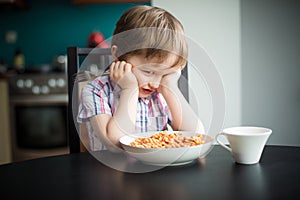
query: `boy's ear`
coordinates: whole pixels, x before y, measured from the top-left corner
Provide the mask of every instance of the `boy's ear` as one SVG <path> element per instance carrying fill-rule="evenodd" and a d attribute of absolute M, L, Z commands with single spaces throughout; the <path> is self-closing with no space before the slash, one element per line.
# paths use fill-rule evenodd
<path fill-rule="evenodd" d="M 111 49 L 111 53 L 114 60 L 114 61 L 118 61 L 118 57 L 116 55 L 117 50 L 117 46 L 116 45 L 112 45 Z"/>

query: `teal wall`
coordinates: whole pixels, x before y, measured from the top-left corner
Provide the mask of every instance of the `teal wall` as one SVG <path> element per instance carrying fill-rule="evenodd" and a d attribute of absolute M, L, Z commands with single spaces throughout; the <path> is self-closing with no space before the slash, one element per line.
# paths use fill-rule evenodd
<path fill-rule="evenodd" d="M 55 55 L 66 54 L 66 48 L 69 46 L 76 46 L 85 47 L 87 44 L 87 38 L 90 33 L 95 30 L 102 32 L 106 38 L 110 38 L 113 32 L 116 22 L 123 12 L 136 4 L 131 3 L 101 4 L 97 4 L 82 6 L 73 5 L 70 0 L 27 0 L 30 6 L 29 10 L 0 10 L 0 57 L 7 65 L 11 65 L 14 53 L 16 48 L 20 47 L 25 56 L 26 68 L 43 64 L 50 63 Z M 18 38 L 15 44 L 7 44 L 5 41 L 5 33 L 9 30 L 15 30 L 18 34 Z"/>

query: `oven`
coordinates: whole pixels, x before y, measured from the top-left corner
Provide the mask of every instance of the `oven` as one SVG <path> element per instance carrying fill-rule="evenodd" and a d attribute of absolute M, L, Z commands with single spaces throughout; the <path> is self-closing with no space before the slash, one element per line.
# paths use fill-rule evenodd
<path fill-rule="evenodd" d="M 65 73 L 55 73 L 43 74 L 37 73 L 35 74 L 18 74 L 9 78 L 10 98 L 10 113 L 11 131 L 12 161 L 18 161 L 68 153 L 67 136 L 67 104 L 68 100 L 67 91 L 67 81 Z"/>

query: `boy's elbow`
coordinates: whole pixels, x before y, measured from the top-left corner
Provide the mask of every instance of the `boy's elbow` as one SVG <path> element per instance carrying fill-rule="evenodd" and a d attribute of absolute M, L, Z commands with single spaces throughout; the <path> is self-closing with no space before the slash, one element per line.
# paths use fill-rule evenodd
<path fill-rule="evenodd" d="M 115 153 L 122 153 L 123 151 L 124 150 L 120 147 L 116 145 L 108 145 L 107 148 L 110 152 Z"/>
<path fill-rule="evenodd" d="M 112 152 L 116 153 L 121 151 L 121 145 L 119 141 L 119 138 L 113 137 L 111 137 L 108 133 L 107 142 L 106 140 L 106 145 L 105 145 L 108 150 Z"/>

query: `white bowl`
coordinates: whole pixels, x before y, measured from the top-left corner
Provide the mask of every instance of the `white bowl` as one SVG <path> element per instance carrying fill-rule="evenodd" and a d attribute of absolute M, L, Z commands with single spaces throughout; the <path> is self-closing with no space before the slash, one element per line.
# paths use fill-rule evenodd
<path fill-rule="evenodd" d="M 144 148 L 134 147 L 129 144 L 139 137 L 148 137 L 159 132 L 148 132 L 146 133 L 142 133 L 131 135 L 127 135 L 120 138 L 120 142 L 124 150 L 131 156 L 141 161 L 146 164 L 154 165 L 159 166 L 171 166 L 182 165 L 187 164 L 192 162 L 196 159 L 205 157 L 209 153 L 213 146 L 213 138 L 207 135 L 201 134 L 203 135 L 202 140 L 204 140 L 204 144 L 189 147 L 169 148 Z M 183 133 L 183 136 L 195 136 L 199 133 L 192 132 L 182 131 L 173 131 L 171 133 L 178 132 Z"/>

